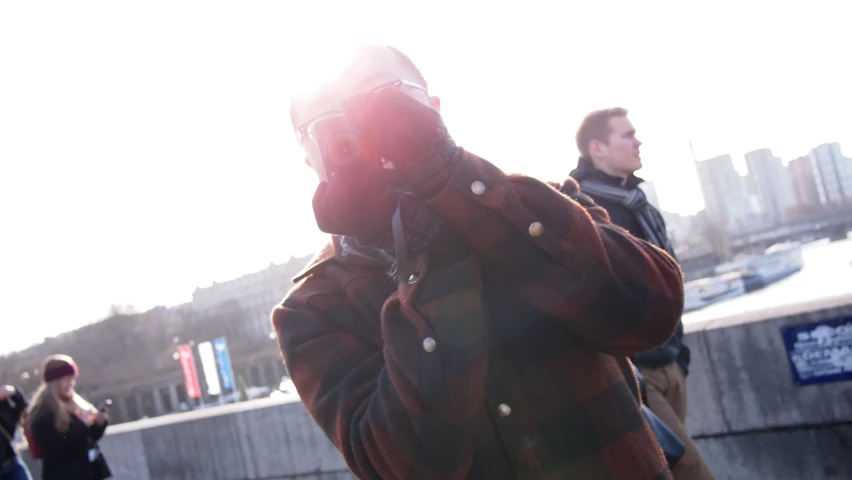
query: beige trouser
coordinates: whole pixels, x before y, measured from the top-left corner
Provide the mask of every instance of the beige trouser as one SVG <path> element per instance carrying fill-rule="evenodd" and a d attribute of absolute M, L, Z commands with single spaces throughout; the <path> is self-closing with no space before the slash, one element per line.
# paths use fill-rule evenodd
<path fill-rule="evenodd" d="M 685 422 L 687 403 L 686 376 L 678 363 L 674 362 L 665 367 L 656 369 L 650 368 L 639 368 L 645 378 L 647 393 L 647 401 L 649 408 L 685 443 L 685 453 L 672 471 L 675 480 L 713 480 L 714 477 L 700 451 L 684 426 Z"/>

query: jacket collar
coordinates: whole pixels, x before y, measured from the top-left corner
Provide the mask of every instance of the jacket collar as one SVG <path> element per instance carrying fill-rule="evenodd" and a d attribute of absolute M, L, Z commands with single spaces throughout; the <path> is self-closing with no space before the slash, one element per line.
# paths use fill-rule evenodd
<path fill-rule="evenodd" d="M 376 249 L 359 245 L 356 240 L 342 236 L 332 235 L 329 241 L 292 280 L 297 283 L 314 272 L 322 266 L 329 263 L 351 264 L 388 270 L 392 264 L 392 259 L 383 257 L 380 252 Z"/>
<path fill-rule="evenodd" d="M 579 182 L 586 180 L 597 180 L 611 186 L 627 189 L 635 189 L 645 180 L 633 174 L 628 177 L 626 184 L 622 185 L 623 179 L 619 177 L 609 175 L 595 167 L 591 159 L 587 157 L 580 157 L 577 168 L 570 173 L 570 176 Z"/>
<path fill-rule="evenodd" d="M 333 260 L 337 255 L 338 246 L 337 245 L 336 237 L 332 236 L 330 240 L 309 262 L 293 279 L 293 283 L 297 283 L 317 269 L 320 266 Z"/>

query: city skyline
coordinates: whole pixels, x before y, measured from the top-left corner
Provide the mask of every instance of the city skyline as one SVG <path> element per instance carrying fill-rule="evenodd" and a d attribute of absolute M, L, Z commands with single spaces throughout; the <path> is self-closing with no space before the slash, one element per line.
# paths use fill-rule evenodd
<path fill-rule="evenodd" d="M 549 5 L 489 9 L 489 23 L 475 5 L 436 2 L 418 11 L 394 1 L 338 5 L 332 19 L 320 5 L 259 3 L 239 6 L 195 3 L 128 5 L 100 2 L 73 6 L 57 1 L 46 7 L 8 2 L 0 6 L 0 105 L 1 202 L 4 233 L 0 240 L 1 318 L 30 327 L 0 340 L 0 352 L 103 318 L 112 304 L 132 304 L 138 308 L 187 302 L 192 289 L 315 251 L 326 238 L 316 228 L 309 202 L 316 182 L 294 140 L 287 113 L 289 95 L 319 46 L 336 37 L 366 36 L 393 44 L 410 55 L 428 78 L 430 90 L 442 98 L 442 112 L 457 143 L 506 170 L 549 180 L 563 180 L 576 163 L 575 129 L 587 111 L 617 105 L 626 107 L 642 141 L 643 178 L 653 181 L 662 209 L 688 214 L 702 209 L 701 195 L 689 147 L 691 140 L 700 159 L 730 152 L 736 166 L 746 152 L 769 146 L 785 162 L 805 154 L 811 146 L 833 141 L 852 146 L 848 115 L 852 105 L 842 74 L 814 75 L 815 65 L 846 67 L 844 22 L 833 6 L 817 5 L 806 9 L 783 5 L 733 4 L 648 6 L 629 3 L 572 5 L 565 11 Z"/>
<path fill-rule="evenodd" d="M 815 145 L 804 155 L 785 163 L 773 153 L 772 148 L 762 148 L 745 153 L 746 168 L 744 173 L 736 169 L 731 155 L 727 154 L 703 160 L 694 159 L 695 166 L 707 215 L 721 225 L 736 229 L 757 224 L 778 225 L 789 220 L 790 210 L 796 208 L 821 208 L 852 202 L 852 159 L 842 154 L 841 145 L 836 142 Z"/>

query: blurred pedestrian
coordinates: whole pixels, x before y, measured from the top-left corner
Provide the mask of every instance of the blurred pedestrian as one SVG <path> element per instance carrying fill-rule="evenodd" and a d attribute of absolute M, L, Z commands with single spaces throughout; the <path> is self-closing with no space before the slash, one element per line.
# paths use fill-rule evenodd
<path fill-rule="evenodd" d="M 20 458 L 14 446 L 14 440 L 18 424 L 24 419 L 28 401 L 19 389 L 11 385 L 5 385 L 0 388 L 0 480 L 31 480 L 30 472 Z"/>
<path fill-rule="evenodd" d="M 40 450 L 43 463 L 42 480 L 100 480 L 112 477 L 107 464 L 97 445 L 97 441 L 103 436 L 109 420 L 108 414 L 105 408 L 99 411 L 74 391 L 78 369 L 72 358 L 65 355 L 53 355 L 47 358 L 42 369 L 43 383 L 35 394 L 30 408 L 29 421 L 32 439 Z"/>

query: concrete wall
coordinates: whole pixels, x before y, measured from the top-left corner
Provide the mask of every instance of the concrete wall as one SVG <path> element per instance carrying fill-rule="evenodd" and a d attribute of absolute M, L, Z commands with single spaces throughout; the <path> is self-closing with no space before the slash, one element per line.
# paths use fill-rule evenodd
<path fill-rule="evenodd" d="M 262 399 L 187 413 L 164 416 L 110 427 L 100 445 L 116 479 L 125 480 L 236 480 L 250 479 L 349 480 L 353 479 L 338 451 L 311 419 L 298 399 Z M 40 462 L 32 462 L 26 452 L 21 454 L 30 465 L 34 478 L 39 478 Z"/>
<path fill-rule="evenodd" d="M 689 405 L 687 423 L 718 479 L 774 479 L 808 480 L 852 478 L 852 381 L 801 387 L 794 383 L 781 332 L 782 327 L 852 315 L 852 295 L 815 302 L 809 302 L 686 326 L 686 341 L 692 352 L 692 367 L 688 385 Z"/>
<path fill-rule="evenodd" d="M 689 407 L 688 424 L 719 480 L 780 479 L 811 480 L 852 478 L 852 381 L 798 388 L 794 383 L 781 336 L 781 327 L 852 314 L 852 296 L 813 302 L 687 326 L 686 342 L 692 350 L 692 367 L 689 379 Z M 112 426 L 101 445 L 117 480 L 203 479 L 208 480 L 275 479 L 352 480 L 339 453 L 312 420 L 297 400 L 266 399 Z M 38 479 L 38 466 L 33 464 L 33 472 Z"/>

